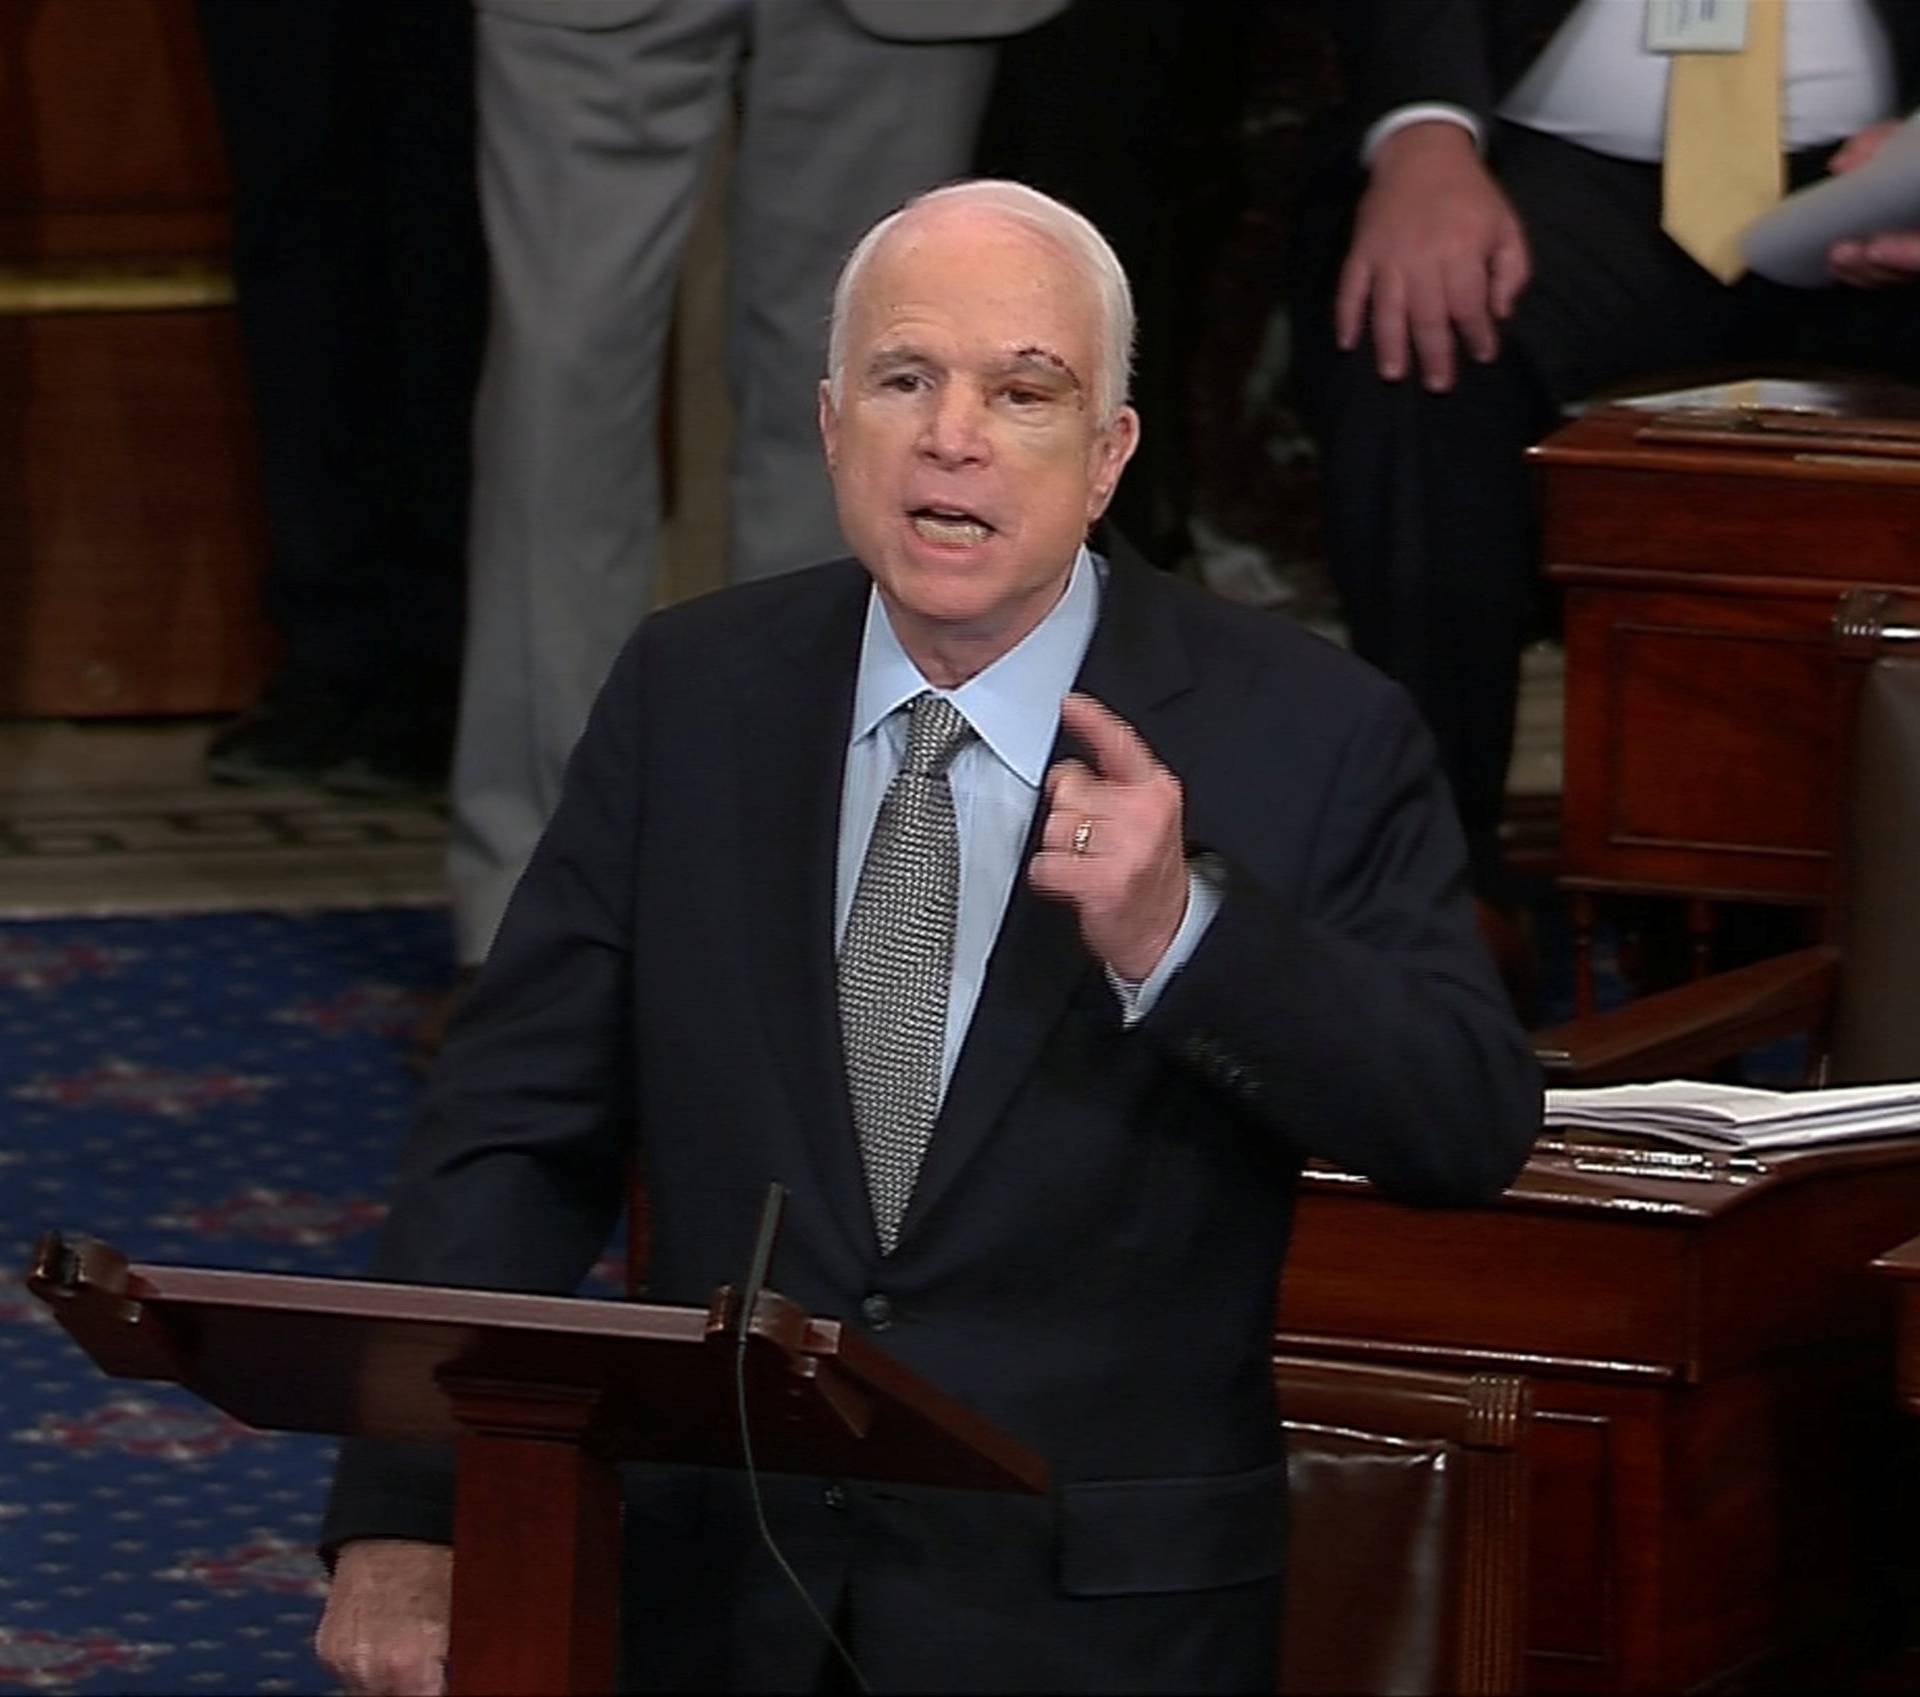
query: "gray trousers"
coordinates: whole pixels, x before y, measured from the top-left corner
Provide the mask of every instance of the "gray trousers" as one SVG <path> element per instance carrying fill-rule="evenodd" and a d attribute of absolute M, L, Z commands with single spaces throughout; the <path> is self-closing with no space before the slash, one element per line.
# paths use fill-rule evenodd
<path fill-rule="evenodd" d="M 468 618 L 448 859 L 460 962 L 480 961 L 556 799 L 565 761 L 614 655 L 650 605 L 659 523 L 658 422 L 663 355 L 679 266 L 710 154 L 738 94 L 738 141 L 728 194 L 728 383 L 736 426 L 729 476 L 730 569 L 735 579 L 762 576 L 842 552 L 815 425 L 831 285 L 845 254 L 865 228 L 914 192 L 966 172 L 994 61 L 991 43 L 898 41 L 871 34 L 834 0 L 477 0 L 482 199 L 494 277 L 490 330 L 475 417 Z"/>

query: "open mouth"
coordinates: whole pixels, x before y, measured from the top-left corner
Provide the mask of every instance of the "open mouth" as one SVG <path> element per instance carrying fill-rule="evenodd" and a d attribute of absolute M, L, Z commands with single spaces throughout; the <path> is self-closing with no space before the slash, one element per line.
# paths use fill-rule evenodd
<path fill-rule="evenodd" d="M 994 533 L 993 527 L 975 514 L 956 507 L 929 504 L 909 509 L 909 520 L 917 535 L 934 545 L 954 547 L 979 545 Z"/>

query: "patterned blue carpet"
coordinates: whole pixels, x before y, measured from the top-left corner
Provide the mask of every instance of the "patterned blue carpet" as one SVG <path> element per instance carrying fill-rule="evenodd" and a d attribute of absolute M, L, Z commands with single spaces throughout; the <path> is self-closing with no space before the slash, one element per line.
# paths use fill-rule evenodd
<path fill-rule="evenodd" d="M 445 974 L 451 948 L 441 911 L 397 910 L 24 923 L 0 927 L 0 1688 L 106 1692 L 323 1691 L 330 1685 L 310 1651 L 322 1573 L 311 1553 L 333 1447 L 321 1439 L 253 1433 L 174 1389 L 105 1378 L 21 1286 L 32 1241 L 46 1226 L 93 1234 L 144 1260 L 319 1273 L 359 1272 L 416 1088 L 403 1063 L 407 1033 Z"/>

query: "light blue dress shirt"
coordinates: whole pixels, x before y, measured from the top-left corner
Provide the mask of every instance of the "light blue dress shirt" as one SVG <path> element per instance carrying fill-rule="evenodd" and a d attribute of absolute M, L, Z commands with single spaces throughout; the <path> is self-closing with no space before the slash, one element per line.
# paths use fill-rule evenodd
<path fill-rule="evenodd" d="M 943 1059 L 942 1091 L 950 1081 L 1016 878 L 1058 727 L 1060 702 L 1071 689 L 1097 622 L 1104 567 L 1082 546 L 1058 603 L 1024 640 L 955 690 L 941 690 L 978 733 L 949 768 L 960 854 L 957 915 Z M 843 779 L 836 884 L 836 948 L 844 933 L 866 849 L 882 800 L 904 754 L 908 715 L 901 709 L 931 686 L 901 646 L 877 592 L 870 592 Z M 1173 974 L 1189 958 L 1221 902 L 1210 880 L 1190 871 L 1188 907 L 1179 931 L 1149 979 L 1134 987 L 1108 973 L 1128 1024 L 1145 1015 Z"/>

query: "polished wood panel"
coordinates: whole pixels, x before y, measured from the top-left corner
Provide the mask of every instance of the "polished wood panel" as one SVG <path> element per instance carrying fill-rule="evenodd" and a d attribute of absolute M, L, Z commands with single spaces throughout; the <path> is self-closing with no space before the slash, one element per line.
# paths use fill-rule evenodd
<path fill-rule="evenodd" d="M 1304 1188 L 1280 1304 L 1280 1348 L 1344 1359 L 1519 1373 L 1528 1379 L 1536 1408 L 1526 1682 L 1532 1691 L 1678 1691 L 1761 1665 L 1788 1666 L 1845 1649 L 1875 1567 L 1887 1483 L 1874 1475 L 1890 1436 L 1891 1293 L 1869 1274 L 1869 1261 L 1920 1223 L 1920 1140 L 1889 1141 L 1834 1152 L 1781 1154 L 1752 1166 L 1703 1159 L 1675 1177 L 1635 1154 L 1544 1143 L 1517 1184 L 1494 1207 L 1446 1213 L 1405 1209 L 1344 1174 L 1311 1172 Z"/>
<path fill-rule="evenodd" d="M 218 131 L 190 0 L 11 0 L 0 8 L 0 713 L 27 716 L 205 714 L 235 711 L 255 698 L 272 657 L 271 637 L 258 605 L 257 582 L 266 551 L 245 385 L 225 271 L 227 189 Z"/>
<path fill-rule="evenodd" d="M 226 178 L 215 117 L 189 0 L 9 0 L 0 7 L 0 260 L 134 258 L 221 252 L 226 243 Z"/>
<path fill-rule="evenodd" d="M 230 312 L 37 315 L 0 319 L 0 641 L 0 712 L 26 716 L 217 713 L 244 706 L 258 690 L 271 645 L 258 603 L 257 574 L 264 547 L 235 327 Z"/>
<path fill-rule="evenodd" d="M 1698 897 L 1819 903 L 1829 894 L 1853 671 L 1836 657 L 1830 627 L 1843 594 L 1858 585 L 1895 589 L 1920 583 L 1920 461 L 1742 445 L 1713 448 L 1642 439 L 1648 413 L 1617 407 L 1594 410 L 1537 446 L 1548 575 L 1565 587 L 1566 699 L 1562 866 L 1573 890 L 1634 890 Z"/>

